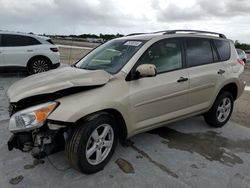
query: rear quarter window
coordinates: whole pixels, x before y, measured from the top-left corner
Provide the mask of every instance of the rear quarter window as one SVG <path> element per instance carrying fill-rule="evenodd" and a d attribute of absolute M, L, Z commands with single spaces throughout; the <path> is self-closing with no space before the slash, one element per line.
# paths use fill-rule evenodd
<path fill-rule="evenodd" d="M 216 47 L 220 57 L 220 60 L 223 61 L 229 60 L 231 55 L 230 44 L 230 42 L 221 40 L 213 40 L 215 45 L 215 47 Z"/>
<path fill-rule="evenodd" d="M 49 43 L 54 45 L 54 42 L 50 39 L 48 39 L 47 42 L 49 42 Z"/>

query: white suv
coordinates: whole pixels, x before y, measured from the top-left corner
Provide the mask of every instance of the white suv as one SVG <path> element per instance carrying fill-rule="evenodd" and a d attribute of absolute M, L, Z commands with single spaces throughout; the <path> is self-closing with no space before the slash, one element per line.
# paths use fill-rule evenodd
<path fill-rule="evenodd" d="M 9 69 L 14 67 L 16 68 L 23 69 L 27 70 L 29 74 L 31 74 L 48 71 L 49 70 L 60 66 L 60 60 L 59 56 L 60 56 L 57 46 L 54 45 L 50 38 L 46 37 L 33 35 L 29 34 L 18 33 L 6 32 L 0 31 L 0 69 L 8 71 Z"/>

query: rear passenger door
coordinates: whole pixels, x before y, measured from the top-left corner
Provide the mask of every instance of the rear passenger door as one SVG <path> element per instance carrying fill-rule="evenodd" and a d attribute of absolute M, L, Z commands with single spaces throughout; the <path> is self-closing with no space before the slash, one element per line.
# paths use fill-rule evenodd
<path fill-rule="evenodd" d="M 35 41 L 37 40 L 33 38 L 32 37 L 19 35 L 11 34 L 3 34 L 2 40 L 3 42 L 3 50 L 5 65 L 10 66 L 26 66 L 29 59 L 33 56 L 34 52 L 33 50 L 34 45 L 39 44 L 39 41 Z"/>
<path fill-rule="evenodd" d="M 185 38 L 186 60 L 190 80 L 189 85 L 188 103 L 191 110 L 189 110 L 193 112 L 208 108 L 213 100 L 213 96 L 217 95 L 217 91 L 219 86 L 223 80 L 224 66 L 219 60 L 218 52 L 216 50 L 212 41 L 212 40 L 204 38 Z"/>

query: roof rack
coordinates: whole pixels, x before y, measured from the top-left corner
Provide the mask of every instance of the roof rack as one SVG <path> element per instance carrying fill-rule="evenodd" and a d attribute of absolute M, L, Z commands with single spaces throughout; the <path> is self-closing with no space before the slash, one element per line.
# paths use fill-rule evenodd
<path fill-rule="evenodd" d="M 182 33 L 180 32 L 195 34 L 200 34 L 198 33 L 207 34 L 217 35 L 221 38 L 227 39 L 225 38 L 227 37 L 223 34 L 214 32 L 205 31 L 197 30 L 162 30 L 164 31 L 159 31 L 147 33 L 134 33 L 126 35 L 127 36 L 139 35 L 146 34 L 152 34 L 163 33 L 163 35 L 166 34 L 175 34 L 179 32 Z"/>
<path fill-rule="evenodd" d="M 150 34 L 148 33 L 132 33 L 127 35 L 126 36 L 141 35 L 144 34 Z"/>
<path fill-rule="evenodd" d="M 227 37 L 223 34 L 214 32 L 205 31 L 197 30 L 167 30 L 164 32 L 163 30 L 163 34 L 174 34 L 180 32 L 188 32 L 194 34 L 200 33 L 204 34 L 208 34 L 217 35 L 221 38 L 227 39 L 225 38 Z"/>

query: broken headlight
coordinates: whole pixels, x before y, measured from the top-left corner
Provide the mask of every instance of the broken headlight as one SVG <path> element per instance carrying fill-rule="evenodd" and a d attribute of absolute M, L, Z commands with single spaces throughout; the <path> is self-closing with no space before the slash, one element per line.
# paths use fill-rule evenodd
<path fill-rule="evenodd" d="M 15 133 L 16 132 L 27 131 L 35 129 L 40 127 L 43 126 L 48 117 L 58 105 L 58 103 L 56 102 L 49 102 L 47 103 L 31 107 L 18 112 L 13 115 L 12 116 L 10 120 L 9 127 L 9 129 L 10 131 Z"/>

